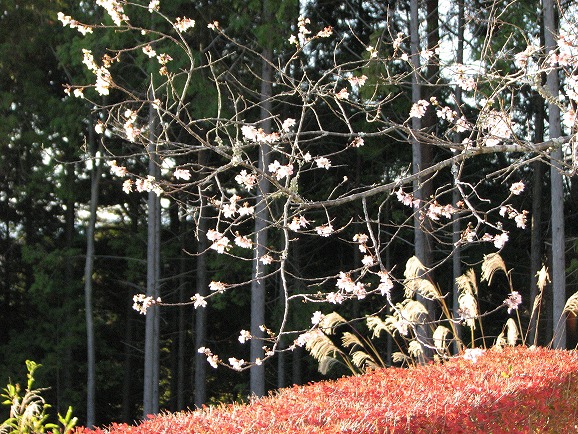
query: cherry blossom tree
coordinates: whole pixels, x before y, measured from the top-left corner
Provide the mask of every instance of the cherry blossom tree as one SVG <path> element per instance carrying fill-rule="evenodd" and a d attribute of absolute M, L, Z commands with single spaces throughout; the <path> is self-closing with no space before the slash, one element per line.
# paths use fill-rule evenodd
<path fill-rule="evenodd" d="M 109 26 L 135 36 L 126 44 L 95 56 L 88 46 L 83 53 L 85 66 L 94 74 L 93 82 L 70 84 L 69 95 L 91 100 L 100 116 L 97 131 L 105 137 L 118 134 L 134 145 L 134 155 L 108 155 L 125 193 L 149 192 L 149 197 L 179 197 L 180 208 L 198 228 L 201 209 L 208 229 L 196 232 L 208 245 L 201 255 L 225 255 L 229 261 L 250 262 L 252 272 L 235 281 L 227 282 L 209 278 L 208 291 L 197 291 L 189 303 L 202 310 L 216 297 L 248 287 L 262 301 L 266 296 L 265 281 L 274 278 L 280 290 L 282 309 L 278 319 L 263 314 L 261 305 L 252 312 L 251 330 L 239 330 L 239 343 L 250 343 L 251 355 L 218 354 L 206 345 L 196 349 L 212 368 L 222 365 L 239 371 L 259 367 L 276 354 L 322 339 L 323 312 L 347 303 L 368 303 L 373 311 L 363 316 L 375 318 L 388 306 L 392 313 L 386 318 L 399 335 L 408 336 L 407 349 L 418 356 L 437 349 L 432 334 L 419 333 L 419 328 L 435 328 L 437 321 L 427 318 L 427 301 L 444 299 L 446 292 L 422 277 L 432 269 L 449 265 L 454 251 L 472 246 L 488 252 L 506 249 L 513 232 L 526 229 L 528 214 L 518 199 L 526 193 L 519 170 L 537 159 L 552 162 L 552 175 L 568 173 L 573 163 L 567 159 L 573 136 L 551 131 L 549 139 L 535 143 L 515 120 L 519 109 L 514 96 L 522 86 L 531 86 L 562 111 L 564 120 L 573 119 L 576 96 L 572 68 L 578 43 L 572 34 L 549 33 L 553 37 L 545 56 L 531 39 L 523 48 L 508 40 L 498 51 L 507 69 L 484 49 L 478 59 L 452 53 L 450 42 L 442 40 L 422 51 L 417 43 L 421 33 L 418 2 L 411 2 L 411 34 L 391 34 L 374 44 L 366 44 L 354 60 L 340 61 L 336 54 L 330 66 L 319 72 L 310 61 L 312 47 L 337 54 L 343 39 L 328 27 L 299 16 L 283 47 L 271 52 L 251 43 L 240 42 L 218 21 L 199 23 L 187 17 L 168 17 L 159 3 L 142 4 L 111 0 L 99 1 L 114 24 L 80 23 L 62 13 L 61 22 L 83 33 L 98 32 Z M 399 259 L 398 266 L 408 265 L 405 272 L 385 265 L 385 251 L 409 231 L 415 232 L 416 246 L 428 237 L 446 251 L 429 264 L 421 257 Z M 366 176 L 362 183 L 352 183 L 347 174 L 356 156 L 363 152 L 381 153 L 385 143 L 413 152 L 413 160 L 401 159 Z M 317 246 L 351 252 L 351 258 L 340 261 L 330 255 L 323 255 L 323 273 L 297 274 L 291 267 L 297 246 L 310 246 L 312 260 Z M 123 78 L 123 62 L 140 56 L 152 59 L 148 93 L 126 87 Z M 473 289 L 464 284 L 451 323 L 463 323 L 472 329 L 480 316 Z M 190 93 L 195 80 L 201 80 L 213 88 L 216 102 L 213 115 L 197 117 Z M 310 302 L 318 308 L 307 328 L 290 328 L 290 312 Z M 157 169 L 146 174 L 130 173 L 121 162 L 138 154 L 150 156 Z M 544 72 L 563 73 L 565 102 L 556 97 L 554 87 L 543 88 L 538 77 Z M 136 308 L 145 313 L 163 306 L 162 293 L 151 292 L 135 298 Z M 426 83 L 440 91 L 438 96 L 425 97 L 421 85 L 429 61 L 435 62 L 439 81 Z M 144 10 L 163 22 L 152 30 L 131 17 Z M 210 48 L 198 53 L 192 49 L 199 31 L 212 34 Z M 512 313 L 521 301 L 512 289 L 504 305 Z M 423 148 L 436 150 L 436 159 L 423 164 L 419 154 Z M 96 95 L 114 95 L 114 102 L 105 106 L 96 103 Z M 384 210 L 395 206 L 403 218 L 394 222 Z M 262 377 L 250 387 L 259 395 L 265 392 Z M 435 127 L 425 128 L 421 120 L 427 115 L 435 116 Z M 148 108 L 152 106 L 160 131 L 151 127 Z M 427 195 L 420 193 L 426 179 L 433 187 Z M 459 87 L 459 98 L 440 96 Z M 286 349 L 279 346 L 280 338 L 292 343 Z M 493 193 L 483 192 L 490 179 Z M 503 12 L 493 10 L 490 23 Z M 406 301 L 396 302 L 401 288 Z M 502 24 L 513 34 L 521 30 Z M 263 73 L 250 67 L 263 64 Z M 297 282 L 307 290 L 296 292 Z M 401 90 L 411 87 L 411 97 Z M 457 331 L 451 339 L 461 342 Z M 205 214 L 206 203 L 213 211 Z"/>

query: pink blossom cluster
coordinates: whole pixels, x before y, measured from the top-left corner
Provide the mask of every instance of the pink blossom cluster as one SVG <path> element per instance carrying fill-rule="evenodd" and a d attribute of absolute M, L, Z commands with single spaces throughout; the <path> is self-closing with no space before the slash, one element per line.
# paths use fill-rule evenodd
<path fill-rule="evenodd" d="M 405 193 L 402 188 L 401 188 L 395 192 L 397 197 L 398 201 L 402 203 L 403 205 L 412 207 L 417 208 L 419 207 L 419 200 L 414 198 L 413 194 Z"/>
<path fill-rule="evenodd" d="M 295 119 L 291 118 L 288 118 L 284 120 L 281 127 L 282 131 L 287 132 L 291 131 L 291 130 L 296 124 L 296 123 Z"/>
<path fill-rule="evenodd" d="M 316 159 L 315 158 L 315 162 L 319 168 L 323 168 L 327 170 L 331 167 L 331 162 L 328 158 L 324 157 L 320 157 Z"/>
<path fill-rule="evenodd" d="M 128 16 L 124 13 L 124 9 L 120 1 L 114 0 L 96 0 L 96 4 L 104 8 L 112 19 L 116 26 L 121 26 L 122 21 L 129 21 Z"/>
<path fill-rule="evenodd" d="M 489 242 L 493 242 L 494 246 L 499 249 L 503 248 L 508 240 L 509 240 L 509 237 L 507 232 L 502 232 L 501 234 L 493 235 L 486 233 L 485 233 L 481 239 L 483 241 Z"/>
<path fill-rule="evenodd" d="M 151 296 L 147 296 L 144 294 L 137 294 L 133 296 L 133 309 L 141 314 L 146 315 L 148 308 L 155 304 L 161 303 L 162 301 L 160 297 L 155 298 Z"/>
<path fill-rule="evenodd" d="M 242 248 L 248 249 L 252 248 L 253 244 L 251 240 L 247 237 L 239 234 L 237 233 L 235 238 L 234 241 L 236 245 Z"/>
<path fill-rule="evenodd" d="M 151 13 L 155 11 L 158 11 L 160 6 L 160 1 L 158 0 L 151 0 L 148 6 L 148 11 Z"/>
<path fill-rule="evenodd" d="M 177 30 L 182 33 L 186 32 L 186 31 L 195 26 L 195 21 L 191 19 L 184 17 L 178 17 L 175 22 L 174 25 Z"/>
<path fill-rule="evenodd" d="M 134 181 L 130 179 L 124 180 L 123 185 L 123 191 L 128 194 L 135 188 L 137 192 L 154 192 L 159 197 L 164 191 L 160 185 L 153 176 L 149 175 L 144 178 L 139 178 Z"/>
<path fill-rule="evenodd" d="M 148 44 L 142 47 L 142 52 L 150 58 L 153 58 L 157 56 L 157 53 L 150 44 Z"/>
<path fill-rule="evenodd" d="M 487 146 L 494 146 L 511 137 L 513 133 L 513 124 L 510 115 L 504 112 L 495 110 L 483 111 L 479 118 L 480 127 L 488 132 L 488 136 L 484 137 L 484 144 Z"/>
<path fill-rule="evenodd" d="M 191 179 L 191 174 L 189 170 L 187 169 L 178 168 L 174 170 L 173 175 L 176 179 L 181 179 L 187 181 Z"/>
<path fill-rule="evenodd" d="M 218 292 L 222 292 L 226 290 L 227 285 L 219 281 L 211 281 L 209 285 L 209 289 L 212 291 Z"/>
<path fill-rule="evenodd" d="M 291 176 L 293 173 L 293 165 L 291 164 L 282 165 L 277 159 L 273 163 L 269 164 L 268 170 L 274 175 L 277 180 L 282 180 L 283 178 Z"/>
<path fill-rule="evenodd" d="M 128 172 L 125 166 L 120 166 L 118 165 L 116 160 L 112 160 L 108 163 L 109 165 L 112 173 L 116 176 L 121 177 L 125 177 L 128 173 Z"/>
<path fill-rule="evenodd" d="M 358 243 L 358 247 L 361 253 L 365 253 L 368 252 L 367 243 L 369 240 L 369 236 L 366 234 L 360 233 L 353 235 L 353 242 Z"/>
<path fill-rule="evenodd" d="M 310 342 L 315 340 L 322 336 L 323 336 L 323 332 L 318 328 L 313 328 L 315 329 L 300 334 L 294 342 L 294 346 L 297 346 L 302 347 L 306 345 Z"/>
<path fill-rule="evenodd" d="M 244 203 L 240 206 L 237 204 L 241 201 L 241 197 L 235 194 L 230 197 L 229 202 L 223 203 L 219 201 L 215 201 L 215 205 L 219 207 L 223 217 L 228 219 L 233 217 L 237 214 L 242 217 L 250 216 L 254 214 L 254 207 L 247 202 L 242 202 Z"/>
<path fill-rule="evenodd" d="M 233 370 L 241 371 L 246 362 L 245 363 L 244 359 L 239 359 L 232 357 L 228 359 L 229 363 L 229 364 Z"/>
<path fill-rule="evenodd" d="M 350 95 L 347 89 L 346 88 L 342 88 L 340 91 L 335 94 L 336 99 L 345 100 L 349 99 Z"/>
<path fill-rule="evenodd" d="M 72 29 L 76 28 L 81 34 L 85 35 L 88 33 L 94 33 L 91 27 L 84 25 L 79 22 L 75 20 L 70 16 L 66 15 L 62 12 L 58 12 L 57 17 L 59 21 L 61 21 L 64 27 L 68 26 Z"/>
<path fill-rule="evenodd" d="M 474 78 L 469 74 L 465 65 L 461 64 L 455 64 L 453 70 L 455 80 L 457 84 L 462 90 L 469 91 L 476 89 L 476 82 Z"/>
<path fill-rule="evenodd" d="M 508 218 L 514 220 L 518 228 L 525 229 L 526 227 L 528 211 L 524 210 L 521 212 L 519 212 L 510 205 L 505 205 L 500 207 L 499 214 L 503 217 L 507 215 Z"/>
<path fill-rule="evenodd" d="M 207 306 L 207 302 L 205 297 L 198 293 L 195 294 L 195 295 L 191 297 L 192 302 L 193 300 L 193 305 L 196 310 L 199 307 L 205 307 Z"/>
<path fill-rule="evenodd" d="M 362 259 L 362 263 L 364 267 L 369 267 L 374 266 L 376 262 L 373 256 L 369 254 L 369 250 L 367 246 L 367 243 L 369 239 L 368 235 L 364 234 L 356 234 L 353 238 L 353 242 L 358 243 L 358 247 L 361 253 L 366 253 Z"/>
<path fill-rule="evenodd" d="M 103 59 L 103 66 L 99 67 L 96 63 L 93 55 L 91 51 L 83 48 L 83 62 L 91 72 L 93 72 L 96 76 L 96 82 L 94 86 L 96 90 L 99 94 L 104 96 L 109 94 L 109 90 L 113 83 L 111 75 L 108 69 L 112 60 L 107 55 Z"/>
<path fill-rule="evenodd" d="M 257 177 L 255 174 L 249 173 L 245 170 L 241 170 L 239 174 L 235 177 L 235 181 L 239 184 L 244 186 L 247 190 L 251 190 L 257 183 Z"/>
<path fill-rule="evenodd" d="M 351 277 L 348 273 L 340 272 L 336 284 L 337 288 L 346 293 L 352 294 L 358 298 L 358 299 L 362 299 L 366 297 L 367 293 L 365 286 L 361 281 L 355 282 L 351 279 Z"/>
<path fill-rule="evenodd" d="M 450 204 L 444 205 L 445 206 L 440 205 L 437 201 L 434 201 L 428 205 L 425 215 L 432 220 L 436 221 L 440 219 L 440 216 L 450 219 L 457 210 Z"/>
<path fill-rule="evenodd" d="M 220 361 L 217 355 L 213 354 L 209 348 L 205 347 L 201 347 L 197 350 L 199 354 L 203 354 L 207 357 L 207 361 L 211 367 L 215 368 L 215 370 L 220 362 Z"/>
<path fill-rule="evenodd" d="M 359 87 L 364 85 L 368 78 L 366 75 L 363 75 L 359 76 L 353 76 L 348 78 L 349 83 L 353 86 L 359 86 Z"/>
<path fill-rule="evenodd" d="M 315 231 L 318 233 L 317 234 L 323 237 L 329 237 L 334 231 L 333 226 L 329 223 L 315 227 Z"/>
<path fill-rule="evenodd" d="M 425 114 L 427 110 L 427 107 L 431 104 L 426 100 L 420 100 L 415 103 L 412 106 L 410 110 L 409 117 L 412 118 L 422 118 Z"/>
<path fill-rule="evenodd" d="M 522 298 L 520 294 L 516 291 L 513 291 L 513 292 L 509 294 L 508 298 L 504 300 L 504 305 L 508 306 L 507 312 L 508 310 L 508 315 L 513 310 L 517 310 L 519 305 L 522 303 Z"/>
<path fill-rule="evenodd" d="M 381 295 L 386 295 L 390 293 L 391 289 L 393 289 L 394 285 L 390 275 L 388 271 L 384 270 L 379 272 L 378 273 L 378 274 L 380 278 L 380 283 L 377 288 L 380 291 Z"/>
<path fill-rule="evenodd" d="M 302 216 L 294 216 L 292 220 L 288 225 L 288 228 L 293 231 L 296 232 L 302 228 L 304 228 L 308 226 L 310 222 L 304 217 Z"/>
<path fill-rule="evenodd" d="M 229 238 L 224 235 L 224 234 L 213 229 L 209 229 L 206 235 L 208 240 L 214 242 L 209 248 L 214 250 L 221 254 L 230 249 L 231 247 Z"/>
<path fill-rule="evenodd" d="M 127 140 L 131 142 L 135 142 L 140 135 L 141 131 L 136 125 L 137 116 L 137 112 L 132 110 L 128 109 L 124 113 L 125 121 L 123 127 Z"/>
<path fill-rule="evenodd" d="M 364 145 L 364 141 L 362 137 L 357 137 L 351 142 L 350 146 L 356 148 L 360 147 Z"/>
<path fill-rule="evenodd" d="M 280 138 L 280 134 L 275 132 L 267 134 L 262 128 L 256 128 L 250 125 L 245 125 L 241 127 L 241 131 L 245 139 L 252 142 L 272 144 L 277 142 Z"/>
<path fill-rule="evenodd" d="M 471 129 L 469 124 L 464 116 L 459 117 L 458 113 L 454 110 L 447 106 L 443 106 L 439 103 L 435 97 L 430 97 L 430 103 L 436 107 L 436 114 L 438 118 L 446 120 L 451 123 L 453 123 L 457 132 L 463 132 Z"/>
<path fill-rule="evenodd" d="M 252 338 L 252 336 L 250 332 L 246 330 L 242 330 L 240 331 L 240 335 L 238 338 L 239 342 L 243 344 L 245 343 Z"/>
<path fill-rule="evenodd" d="M 530 59 L 533 54 L 539 51 L 539 47 L 532 44 L 529 44 L 523 52 L 517 53 L 514 57 L 514 63 L 518 68 L 522 69 L 526 68 Z"/>
<path fill-rule="evenodd" d="M 292 45 L 299 47 L 304 45 L 312 39 L 308 36 L 313 33 L 306 27 L 310 23 L 310 19 L 303 16 L 299 16 L 297 26 L 298 31 L 297 35 L 292 35 L 288 38 L 288 42 Z M 328 26 L 316 33 L 315 37 L 322 38 L 326 38 L 330 37 L 333 33 L 333 28 L 330 26 Z"/>

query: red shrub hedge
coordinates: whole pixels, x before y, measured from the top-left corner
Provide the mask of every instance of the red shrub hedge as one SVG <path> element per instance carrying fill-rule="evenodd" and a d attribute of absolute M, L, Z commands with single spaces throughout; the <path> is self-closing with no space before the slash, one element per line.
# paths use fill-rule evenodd
<path fill-rule="evenodd" d="M 578 355 L 576 351 L 563 351 L 543 349 L 528 349 L 520 347 L 486 351 L 476 362 L 459 357 L 443 364 L 434 364 L 406 369 L 396 368 L 382 369 L 359 376 L 283 389 L 272 396 L 255 401 L 248 405 L 224 405 L 220 407 L 155 416 L 136 426 L 114 424 L 107 429 L 90 430 L 83 428 L 77 430 L 77 434 L 228 433 L 463 433 L 469 432 L 506 433 L 546 432 L 555 433 L 578 432 Z"/>

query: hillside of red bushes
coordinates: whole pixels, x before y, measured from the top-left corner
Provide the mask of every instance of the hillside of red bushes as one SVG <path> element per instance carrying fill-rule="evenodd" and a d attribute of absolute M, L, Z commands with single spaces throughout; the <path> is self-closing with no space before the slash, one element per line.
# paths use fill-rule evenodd
<path fill-rule="evenodd" d="M 474 432 L 495 433 L 559 433 L 578 432 L 578 355 L 576 351 L 562 351 L 539 348 L 533 349 L 519 347 L 487 350 L 475 361 L 460 356 L 445 363 L 407 368 L 391 368 L 372 371 L 364 375 L 283 389 L 270 396 L 245 405 L 226 405 L 187 412 L 154 416 L 137 425 L 115 424 L 105 429 L 90 430 L 83 428 L 77 429 L 77 434 L 227 433 L 469 433 Z"/>

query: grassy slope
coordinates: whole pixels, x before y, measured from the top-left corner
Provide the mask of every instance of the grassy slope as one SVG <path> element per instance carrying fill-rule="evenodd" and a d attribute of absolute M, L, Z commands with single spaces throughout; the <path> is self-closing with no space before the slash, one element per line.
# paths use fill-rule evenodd
<path fill-rule="evenodd" d="M 283 389 L 273 396 L 258 400 L 249 405 L 232 405 L 153 417 L 137 426 L 117 425 L 94 431 L 79 429 L 78 434 L 222 433 L 328 433 L 347 432 L 351 433 L 394 432 L 458 433 L 462 432 L 509 433 L 544 432 L 559 433 L 578 432 L 578 353 L 574 351 L 558 351 L 542 349 L 508 348 L 503 350 L 489 350 L 475 362 L 461 358 L 454 359 L 442 365 L 429 365 L 407 369 L 391 368 L 369 372 L 365 375 Z"/>

